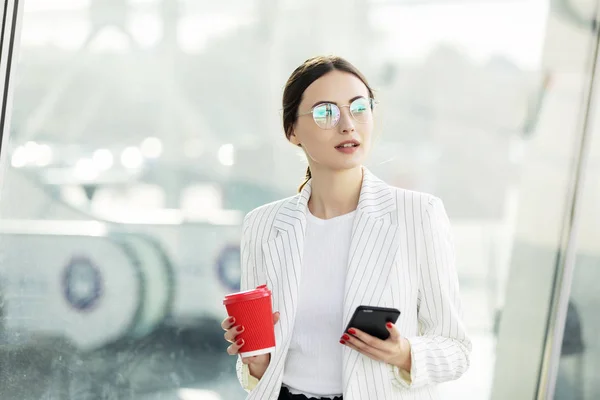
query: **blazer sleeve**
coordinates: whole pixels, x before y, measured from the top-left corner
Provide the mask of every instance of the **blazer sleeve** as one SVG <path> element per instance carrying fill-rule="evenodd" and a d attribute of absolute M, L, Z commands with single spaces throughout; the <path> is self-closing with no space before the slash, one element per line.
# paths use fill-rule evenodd
<path fill-rule="evenodd" d="M 419 257 L 420 269 L 418 300 L 418 315 L 420 335 L 407 338 L 411 346 L 411 371 L 405 371 L 397 367 L 392 367 L 395 379 L 394 383 L 403 388 L 415 388 L 445 382 L 459 378 L 469 367 L 472 346 L 463 323 L 458 278 L 455 266 L 455 257 L 450 224 L 442 200 L 432 196 L 421 212 L 422 236 L 419 240 L 421 249 Z"/>
<path fill-rule="evenodd" d="M 242 227 L 242 236 L 240 245 L 241 259 L 241 275 L 240 290 L 243 291 L 252 289 L 259 285 L 258 271 L 256 269 L 254 260 L 252 255 L 250 238 L 251 234 L 250 213 L 244 219 Z M 247 393 L 255 388 L 258 383 L 258 379 L 250 375 L 249 369 L 247 365 L 243 364 L 241 356 L 238 356 L 236 364 L 236 373 L 242 387 Z"/>

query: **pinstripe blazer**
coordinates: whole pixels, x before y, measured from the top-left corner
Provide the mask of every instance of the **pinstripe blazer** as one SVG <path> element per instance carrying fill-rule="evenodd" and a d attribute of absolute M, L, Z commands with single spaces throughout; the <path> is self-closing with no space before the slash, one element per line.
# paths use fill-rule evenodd
<path fill-rule="evenodd" d="M 412 366 L 410 373 L 371 359 L 347 347 L 343 348 L 343 400 L 424 399 L 438 399 L 435 384 L 459 378 L 468 368 L 471 344 L 464 327 L 449 221 L 442 202 L 434 196 L 389 186 L 365 169 L 357 210 L 353 226 L 343 305 L 343 325 L 339 327 L 341 335 L 357 305 L 368 305 L 398 308 L 402 312 L 397 324 L 400 333 L 411 342 Z M 295 321 L 299 284 L 301 279 L 304 236 L 311 185 L 310 181 L 298 195 L 260 207 L 247 215 L 244 221 L 242 239 L 242 291 L 266 283 L 273 293 L 273 308 L 282 314 L 275 328 L 276 348 L 265 374 L 258 382 L 249 375 L 247 367 L 238 358 L 237 373 L 241 384 L 249 393 L 247 400 L 276 400 L 282 384 L 284 367 Z"/>

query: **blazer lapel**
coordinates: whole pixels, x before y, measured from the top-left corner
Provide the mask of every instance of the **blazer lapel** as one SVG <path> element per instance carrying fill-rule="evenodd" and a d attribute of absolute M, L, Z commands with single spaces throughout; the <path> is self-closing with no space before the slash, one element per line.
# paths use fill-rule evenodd
<path fill-rule="evenodd" d="M 293 328 L 293 323 L 295 319 L 299 286 L 301 277 L 304 242 L 306 226 L 306 212 L 310 195 L 310 186 L 306 185 L 301 194 L 293 198 L 288 202 L 284 203 L 276 215 L 274 221 L 274 227 L 277 231 L 276 238 L 263 244 L 263 251 L 267 276 L 272 283 L 272 287 L 280 292 L 274 297 L 279 304 L 273 304 L 282 314 L 282 322 L 281 327 L 286 338 Z"/>
<path fill-rule="evenodd" d="M 396 197 L 388 185 L 377 178 L 365 169 L 358 208 L 353 227 L 343 306 L 344 313 L 342 330 L 346 328 L 355 309 L 360 305 L 379 305 L 382 299 L 389 280 L 391 269 L 396 259 L 399 247 L 399 233 Z M 374 381 L 375 376 L 381 376 L 380 372 L 376 371 L 380 367 L 379 363 L 373 363 L 359 353 L 344 346 L 343 382 L 344 386 L 344 398 L 348 397 L 346 392 L 354 374 L 358 362 L 362 360 L 362 368 L 366 382 L 368 393 L 377 393 L 376 398 L 386 398 L 387 388 Z"/>
<path fill-rule="evenodd" d="M 273 227 L 278 231 L 274 239 L 263 244 L 262 248 L 264 257 L 265 267 L 269 287 L 274 291 L 274 310 L 281 311 L 281 318 L 275 329 L 277 346 L 268 369 L 256 388 L 252 392 L 249 398 L 256 399 L 276 399 L 282 384 L 284 364 L 289 347 L 295 320 L 297 306 L 298 292 L 301 276 L 307 209 L 311 191 L 310 181 L 299 195 L 295 196 L 283 204 L 276 214 Z"/>

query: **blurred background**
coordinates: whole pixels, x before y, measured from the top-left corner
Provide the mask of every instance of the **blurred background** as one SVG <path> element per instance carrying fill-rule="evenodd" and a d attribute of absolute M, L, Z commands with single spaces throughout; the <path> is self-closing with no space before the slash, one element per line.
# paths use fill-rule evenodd
<path fill-rule="evenodd" d="M 337 54 L 353 62 L 377 89 L 377 142 L 367 167 L 391 185 L 433 193 L 443 199 L 453 224 L 459 274 L 467 327 L 474 341 L 471 368 L 460 380 L 441 385 L 445 399 L 544 399 L 543 385 L 554 384 L 554 399 L 600 399 L 600 382 L 594 379 L 600 366 L 599 316 L 600 151 L 594 99 L 598 25 L 596 0 L 301 0 L 27 0 L 21 3 L 12 85 L 13 95 L 10 125 L 3 138 L 0 223 L 0 399 L 135 400 L 232 400 L 245 398 L 235 376 L 234 359 L 226 355 L 220 322 L 225 316 L 221 298 L 239 288 L 239 242 L 242 217 L 256 206 L 294 194 L 305 170 L 305 157 L 286 141 L 281 128 L 281 95 L 286 79 L 296 66 L 316 54 Z"/>

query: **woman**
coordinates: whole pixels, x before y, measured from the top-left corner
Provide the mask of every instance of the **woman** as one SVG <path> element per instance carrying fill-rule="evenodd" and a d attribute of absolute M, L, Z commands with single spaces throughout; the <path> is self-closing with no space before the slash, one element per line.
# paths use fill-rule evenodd
<path fill-rule="evenodd" d="M 242 291 L 266 283 L 273 292 L 274 318 L 277 347 L 274 353 L 238 360 L 238 378 L 251 399 L 302 399 L 313 398 L 354 400 L 411 399 L 437 399 L 435 384 L 459 378 L 468 369 L 471 346 L 461 319 L 461 306 L 449 222 L 442 202 L 437 197 L 388 186 L 362 166 L 372 144 L 374 94 L 363 75 L 350 63 L 338 57 L 316 57 L 306 61 L 291 74 L 283 93 L 283 124 L 287 139 L 306 153 L 309 165 L 304 183 L 296 196 L 265 205 L 249 213 L 244 220 L 242 243 Z M 390 338 L 384 341 L 357 330 L 343 331 L 358 305 L 368 305 L 398 308 L 401 314 L 396 324 L 388 324 Z M 245 329 L 232 318 L 223 321 L 229 354 L 238 354 L 244 343 L 235 337 Z"/>

